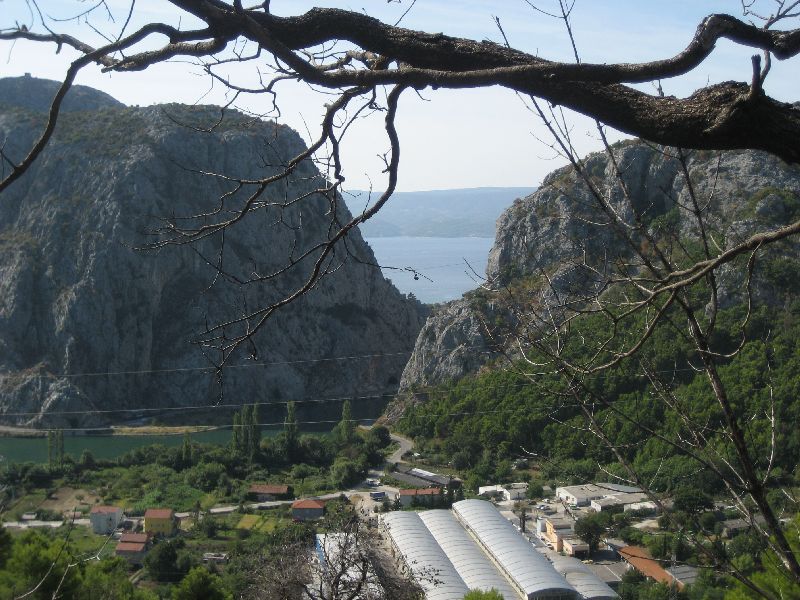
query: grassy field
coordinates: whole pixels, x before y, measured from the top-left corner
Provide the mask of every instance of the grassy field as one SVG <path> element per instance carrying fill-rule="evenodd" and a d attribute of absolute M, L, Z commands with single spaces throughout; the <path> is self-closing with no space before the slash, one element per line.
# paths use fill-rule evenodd
<path fill-rule="evenodd" d="M 50 510 L 61 513 L 65 511 L 79 510 L 80 511 L 88 510 L 94 504 L 99 502 L 100 498 L 97 494 L 85 489 L 78 489 L 66 486 L 58 489 L 41 503 L 41 508 Z"/>
<path fill-rule="evenodd" d="M 239 529 L 243 529 L 265 533 L 273 532 L 281 522 L 288 522 L 289 520 L 287 516 L 270 511 L 269 513 L 261 514 L 249 514 L 242 516 L 236 527 Z"/>
<path fill-rule="evenodd" d="M 38 490 L 24 495 L 12 502 L 6 514 L 9 521 L 15 521 L 21 519 L 22 514 L 29 512 L 34 512 L 41 507 L 46 498 L 45 490 Z"/>

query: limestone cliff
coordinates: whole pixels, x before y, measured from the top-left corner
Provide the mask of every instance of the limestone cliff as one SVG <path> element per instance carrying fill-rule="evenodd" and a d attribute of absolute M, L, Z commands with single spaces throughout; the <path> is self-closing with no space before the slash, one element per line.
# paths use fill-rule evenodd
<path fill-rule="evenodd" d="M 210 268 L 221 242 L 212 239 L 197 248 L 171 247 L 147 254 L 133 249 L 151 240 L 146 235 L 160 220 L 212 210 L 232 185 L 224 179 L 200 175 L 199 171 L 263 178 L 304 147 L 301 138 L 289 128 L 231 112 L 210 132 L 203 132 L 221 116 L 219 108 L 178 106 L 126 107 L 96 90 L 81 87 L 70 94 L 51 144 L 29 172 L 0 196 L 0 416 L 6 424 L 90 425 L 119 421 L 137 414 L 106 412 L 121 409 L 212 405 L 220 400 L 220 387 L 199 347 L 190 343 L 209 323 L 224 322 L 279 297 L 301 281 L 297 275 L 266 284 L 236 285 Z M 222 379 L 223 403 L 258 402 L 380 395 L 394 390 L 424 317 L 419 304 L 401 294 L 373 266 L 373 253 L 356 230 L 348 239 L 348 252 L 337 252 L 337 270 L 305 297 L 278 313 L 256 339 L 257 356 L 235 355 Z M 282 210 L 272 207 L 256 211 L 225 236 L 224 272 L 245 280 L 255 271 L 265 274 L 285 264 L 289 255 L 327 234 L 330 223 L 327 200 L 313 197 L 308 202 Z M 0 80 L 0 138 L 11 161 L 20 159 L 42 127 L 55 83 L 26 77 Z M 306 162 L 290 183 L 269 193 L 271 199 L 291 198 L 315 189 L 322 181 L 312 162 Z M 237 206 L 244 196 L 240 193 L 225 201 Z M 218 411 L 210 411 L 203 417 L 208 423 Z M 341 205 L 340 219 L 350 217 Z"/>
<path fill-rule="evenodd" d="M 630 257 L 630 249 L 607 223 L 609 219 L 597 210 L 586 185 L 567 168 L 552 172 L 535 193 L 517 202 L 502 214 L 496 225 L 496 239 L 488 260 L 487 276 L 497 290 L 511 289 L 520 303 L 541 293 L 547 274 L 547 294 L 562 297 L 583 295 L 605 284 L 601 274 L 609 263 Z M 762 152 L 743 151 L 723 153 L 691 152 L 688 167 L 692 184 L 700 198 L 711 199 L 705 223 L 721 250 L 763 228 L 785 224 L 800 218 L 800 170 Z M 487 338 L 487 327 L 498 319 L 509 321 L 515 317 L 503 311 L 503 291 L 492 294 L 480 289 L 442 307 L 424 324 L 400 384 L 404 390 L 461 378 L 505 352 L 514 353 L 514 339 Z M 686 208 L 690 206 L 688 188 L 679 161 L 644 143 L 627 142 L 614 149 L 624 180 L 636 207 L 651 230 L 673 226 L 687 244 L 698 237 Z M 596 184 L 608 196 L 611 206 L 629 220 L 623 200 L 623 190 L 605 153 L 586 157 L 586 167 Z M 777 301 L 776 281 L 787 274 L 767 272 L 757 272 L 754 288 L 756 302 Z M 726 268 L 720 269 L 721 302 L 724 307 L 740 292 L 742 271 Z M 771 249 L 797 269 L 798 245 L 796 241 Z"/>

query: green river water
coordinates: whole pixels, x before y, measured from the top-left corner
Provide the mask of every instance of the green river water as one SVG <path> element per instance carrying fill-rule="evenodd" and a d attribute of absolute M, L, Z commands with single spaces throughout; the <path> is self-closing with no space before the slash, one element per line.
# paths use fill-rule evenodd
<path fill-rule="evenodd" d="M 113 459 L 134 448 L 152 444 L 162 444 L 166 446 L 175 446 L 183 443 L 183 434 L 175 435 L 91 435 L 65 436 L 64 440 L 65 452 L 77 459 L 84 450 L 89 450 L 96 459 Z M 47 437 L 0 437 L 0 456 L 9 463 L 30 461 L 41 463 L 47 462 Z M 223 445 L 229 443 L 231 434 L 230 429 L 216 429 L 191 434 L 192 439 L 199 442 Z M 262 432 L 263 436 L 274 435 L 278 430 L 267 430 Z"/>

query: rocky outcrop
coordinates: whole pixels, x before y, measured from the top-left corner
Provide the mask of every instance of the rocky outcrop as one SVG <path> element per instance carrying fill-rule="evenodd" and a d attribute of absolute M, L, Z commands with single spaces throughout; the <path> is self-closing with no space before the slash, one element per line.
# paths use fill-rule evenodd
<path fill-rule="evenodd" d="M 191 343 L 211 323 L 226 322 L 278 298 L 299 284 L 309 270 L 266 283 L 235 284 L 286 265 L 288 258 L 327 235 L 331 216 L 328 200 L 317 196 L 287 208 L 279 208 L 276 201 L 311 193 L 323 181 L 311 162 L 303 163 L 291 182 L 266 192 L 266 204 L 231 229 L 225 238 L 222 268 L 226 276 L 214 276 L 221 240 L 213 237 L 196 247 L 172 246 L 153 253 L 133 250 L 153 239 L 145 235 L 163 220 L 214 210 L 233 186 L 226 179 L 198 173 L 216 173 L 263 178 L 304 147 L 301 138 L 289 128 L 231 112 L 210 132 L 200 131 L 219 120 L 219 108 L 170 105 L 141 108 L 124 107 L 106 95 L 84 88 L 60 118 L 54 140 L 28 173 L 0 196 L 0 413 L 5 423 L 87 426 L 136 416 L 107 410 L 212 405 L 218 402 L 261 402 L 380 395 L 394 390 L 424 317 L 420 305 L 399 293 L 380 273 L 371 250 L 356 230 L 338 250 L 329 274 L 305 297 L 277 313 L 242 354 L 232 357 L 220 383 L 200 347 Z M 19 161 L 41 127 L 45 116 L 38 109 L 52 98 L 53 83 L 29 78 L 0 81 L 0 139 L 9 158 Z M 253 187 L 226 197 L 222 210 L 240 206 Z M 339 220 L 350 218 L 342 202 L 338 205 Z"/>
<path fill-rule="evenodd" d="M 513 293 L 515 302 L 532 305 L 543 302 L 554 305 L 590 296 L 604 285 L 612 263 L 628 260 L 632 250 L 609 224 L 609 216 L 598 209 L 587 185 L 566 167 L 550 174 L 535 193 L 514 203 L 497 221 L 496 239 L 488 259 L 487 276 L 498 291 L 494 294 L 481 290 L 468 293 L 463 299 L 447 304 L 424 324 L 402 378 L 402 389 L 408 390 L 464 377 L 498 356 L 498 349 L 513 353 L 516 340 L 499 338 L 492 325 L 497 319 L 510 320 L 501 305 Z M 764 228 L 786 224 L 800 218 L 800 169 L 761 152 L 744 151 L 724 153 L 692 152 L 687 166 L 696 196 L 709 202 L 704 224 L 721 250 Z M 689 189 L 680 162 L 669 154 L 640 142 L 627 142 L 614 149 L 625 186 L 620 183 L 607 156 L 601 153 L 586 157 L 585 164 L 597 189 L 607 198 L 611 209 L 633 222 L 624 194 L 626 188 L 644 226 L 656 234 L 670 227 L 688 244 L 698 240 L 698 230 L 688 211 L 691 207 Z M 787 273 L 772 273 L 765 269 L 758 272 L 753 289 L 758 302 L 779 302 L 778 288 L 786 284 Z M 719 271 L 721 303 L 725 307 L 741 293 L 743 269 L 726 266 Z M 797 272 L 798 245 L 796 241 L 771 249 L 772 265 L 790 260 Z M 641 235 L 634 242 L 646 243 Z"/>

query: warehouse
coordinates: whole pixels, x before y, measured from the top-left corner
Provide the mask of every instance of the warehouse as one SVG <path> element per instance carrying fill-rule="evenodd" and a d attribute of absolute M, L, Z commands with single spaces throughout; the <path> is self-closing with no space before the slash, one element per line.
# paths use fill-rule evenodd
<path fill-rule="evenodd" d="M 424 591 L 428 600 L 462 600 L 469 589 L 429 530 L 422 521 L 418 513 L 412 512 L 393 512 L 382 516 L 381 524 L 391 541 L 394 553 L 402 562 Z"/>
<path fill-rule="evenodd" d="M 598 500 L 605 497 L 621 493 L 634 494 L 643 492 L 640 488 L 635 487 L 609 483 L 599 483 L 597 484 L 588 484 L 558 487 L 555 491 L 558 498 L 568 504 L 575 506 L 587 506 L 594 500 Z"/>
<path fill-rule="evenodd" d="M 478 589 L 486 591 L 494 588 L 502 594 L 504 599 L 516 600 L 521 597 L 510 584 L 506 578 L 491 561 L 462 526 L 458 522 L 452 512 L 443 510 L 435 510 L 419 513 L 420 518 L 453 564 L 457 572 L 469 589 Z"/>
<path fill-rule="evenodd" d="M 569 583 L 577 590 L 581 597 L 590 600 L 613 600 L 619 597 L 606 583 L 601 580 L 583 563 L 579 560 L 550 551 L 546 555 L 551 561 L 555 570 L 564 576 Z"/>
<path fill-rule="evenodd" d="M 554 569 L 551 563 L 534 549 L 532 545 L 515 530 L 512 524 L 508 521 L 488 502 L 477 500 L 463 500 L 452 505 L 454 514 L 463 527 L 478 541 L 484 550 L 494 561 L 518 591 L 527 599 L 569 600 L 580 597 L 574 587 Z"/>
<path fill-rule="evenodd" d="M 610 600 L 618 596 L 580 562 L 570 559 L 556 566 L 538 551 L 488 502 L 477 500 L 466 500 L 453 504 L 453 511 L 435 510 L 420 512 L 394 512 L 381 516 L 381 526 L 391 542 L 393 552 L 408 573 L 418 581 L 429 600 L 462 600 L 466 591 L 497 589 L 506 600 L 576 600 L 583 598 L 594 600 Z"/>

